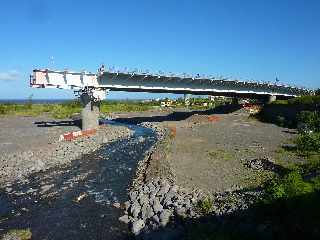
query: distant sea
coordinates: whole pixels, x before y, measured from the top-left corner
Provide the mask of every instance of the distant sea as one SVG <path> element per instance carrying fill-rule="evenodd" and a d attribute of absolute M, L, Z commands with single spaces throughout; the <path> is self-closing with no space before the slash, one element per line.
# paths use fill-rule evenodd
<path fill-rule="evenodd" d="M 70 101 L 76 100 L 76 98 L 74 99 L 32 99 L 32 103 L 35 104 L 57 104 Z M 8 103 L 15 104 L 24 104 L 29 102 L 29 99 L 0 99 L 0 104 Z M 107 101 L 140 101 L 144 99 L 142 99 L 107 99 Z"/>
<path fill-rule="evenodd" d="M 68 101 L 72 101 L 72 99 L 32 99 L 32 103 L 35 104 L 55 104 L 62 103 Z M 0 103 L 5 103 L 20 104 L 24 104 L 29 102 L 29 99 L 0 99 Z"/>

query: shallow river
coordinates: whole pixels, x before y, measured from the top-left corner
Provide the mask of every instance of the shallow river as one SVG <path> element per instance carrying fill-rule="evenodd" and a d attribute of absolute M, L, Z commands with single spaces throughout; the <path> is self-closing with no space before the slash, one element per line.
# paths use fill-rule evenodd
<path fill-rule="evenodd" d="M 136 133 L 128 140 L 121 139 L 107 144 L 94 153 L 84 156 L 80 159 L 73 161 L 71 165 L 54 168 L 31 176 L 24 182 L 19 182 L 0 190 L 0 235 L 11 229 L 23 229 L 30 228 L 32 235 L 32 239 L 129 239 L 128 227 L 117 220 L 124 211 L 113 206 L 114 203 L 127 201 L 127 189 L 130 185 L 135 174 L 138 161 L 142 159 L 156 141 L 156 136 L 152 130 L 136 126 L 130 126 Z"/>

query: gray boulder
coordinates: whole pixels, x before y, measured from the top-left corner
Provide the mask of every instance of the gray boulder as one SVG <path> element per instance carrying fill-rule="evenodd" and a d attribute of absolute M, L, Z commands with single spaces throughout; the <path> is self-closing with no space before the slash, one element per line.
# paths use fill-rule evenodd
<path fill-rule="evenodd" d="M 124 215 L 120 217 L 119 216 L 119 221 L 124 223 L 127 224 L 131 221 L 128 215 Z"/>
<path fill-rule="evenodd" d="M 132 225 L 132 230 L 133 234 L 138 235 L 145 226 L 145 222 L 143 220 L 139 219 L 139 220 L 134 221 Z"/>
<path fill-rule="evenodd" d="M 163 207 L 160 203 L 159 199 L 157 198 L 155 198 L 153 202 L 153 209 L 155 214 L 156 214 L 162 211 L 163 209 Z"/>
<path fill-rule="evenodd" d="M 146 204 L 142 206 L 141 211 L 141 215 L 142 219 L 146 220 L 147 219 L 151 218 L 154 214 L 152 207 L 148 204 Z"/>
<path fill-rule="evenodd" d="M 161 226 L 164 227 L 169 223 L 171 215 L 172 215 L 172 212 L 170 210 L 166 209 L 164 209 L 159 216 Z"/>
<path fill-rule="evenodd" d="M 124 201 L 124 206 L 126 211 L 128 211 L 128 210 L 130 207 L 130 203 L 131 202 L 127 201 L 125 203 Z"/>
<path fill-rule="evenodd" d="M 136 199 L 138 195 L 139 194 L 135 191 L 131 192 L 130 191 L 129 196 L 130 200 L 134 202 Z"/>
<path fill-rule="evenodd" d="M 138 217 L 140 212 L 141 212 L 141 207 L 138 202 L 134 202 L 131 206 L 130 211 L 131 215 L 135 218 L 136 218 Z"/>

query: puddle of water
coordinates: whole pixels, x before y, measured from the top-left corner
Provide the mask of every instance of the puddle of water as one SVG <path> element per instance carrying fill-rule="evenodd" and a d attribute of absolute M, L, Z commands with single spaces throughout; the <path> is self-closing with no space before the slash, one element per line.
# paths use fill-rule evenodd
<path fill-rule="evenodd" d="M 112 203 L 123 202 L 127 200 L 127 189 L 130 185 L 134 176 L 138 161 L 142 159 L 146 153 L 157 140 L 153 130 L 129 124 L 129 128 L 135 131 L 133 136 L 129 140 L 121 139 L 107 144 L 97 151 L 72 162 L 69 166 L 53 168 L 30 176 L 27 182 L 13 184 L 11 192 L 0 191 L 0 234 L 4 233 L 10 229 L 20 228 L 30 228 L 33 234 L 33 239 L 128 239 L 127 225 L 119 223 L 118 219 L 123 211 L 113 207 Z M 119 124 L 108 121 L 108 124 Z"/>

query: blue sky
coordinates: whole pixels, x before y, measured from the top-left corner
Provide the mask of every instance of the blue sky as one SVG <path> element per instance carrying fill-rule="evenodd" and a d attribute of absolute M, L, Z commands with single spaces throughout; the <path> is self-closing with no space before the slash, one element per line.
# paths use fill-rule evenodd
<path fill-rule="evenodd" d="M 168 0 L 112 1 L 92 0 L 88 1 L 74 0 L 1 0 L 0 8 L 0 98 L 26 98 L 33 93 L 35 98 L 58 98 L 73 97 L 72 92 L 54 89 L 29 89 L 28 84 L 28 77 L 33 68 L 49 68 L 96 71 L 101 63 L 120 69 L 135 68 L 180 73 L 218 74 L 230 77 L 271 81 L 278 77 L 281 82 L 314 88 L 320 88 L 320 0 L 223 0 L 219 1 L 211 0 Z M 112 93 L 110 97 L 117 98 L 155 96 L 142 94 Z"/>

